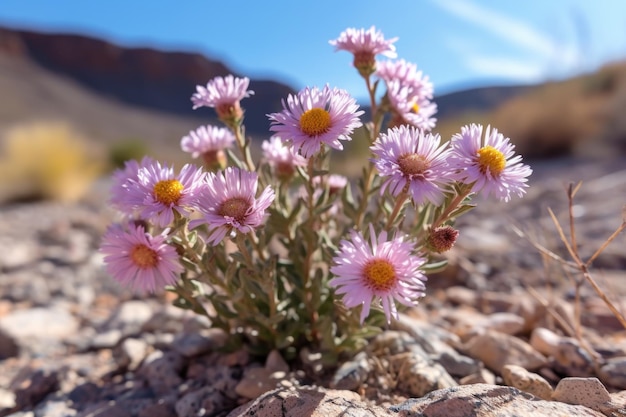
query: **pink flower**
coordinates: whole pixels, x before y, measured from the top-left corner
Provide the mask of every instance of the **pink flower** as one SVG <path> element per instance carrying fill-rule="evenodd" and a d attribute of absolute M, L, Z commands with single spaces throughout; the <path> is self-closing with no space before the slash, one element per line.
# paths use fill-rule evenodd
<path fill-rule="evenodd" d="M 369 314 L 372 301 L 380 298 L 388 323 L 392 316 L 397 319 L 398 313 L 394 300 L 408 306 L 413 306 L 417 304 L 417 299 L 424 296 L 426 276 L 418 269 L 426 262 L 424 258 L 413 254 L 413 245 L 400 238 L 387 240 L 387 233 L 383 232 L 377 237 L 372 225 L 370 225 L 370 245 L 365 239 L 361 233 L 356 231 L 351 231 L 351 240 L 342 240 L 338 251 L 333 259 L 334 264 L 330 270 L 337 277 L 330 280 L 329 285 L 337 288 L 337 294 L 343 294 L 342 300 L 346 307 L 351 308 L 361 305 L 362 307 L 360 319 L 362 323 Z"/>
<path fill-rule="evenodd" d="M 355 100 L 344 90 L 326 86 L 321 90 L 316 87 L 303 89 L 296 95 L 289 95 L 286 104 L 283 99 L 283 111 L 279 113 L 274 113 L 267 115 L 271 121 L 270 129 L 299 149 L 303 157 L 308 158 L 319 152 L 321 144 L 325 144 L 335 149 L 343 150 L 340 140 L 351 140 L 350 136 L 354 130 L 362 125 L 359 117 L 364 111 L 357 111 L 359 107 Z"/>
<path fill-rule="evenodd" d="M 398 60 L 390 60 L 379 62 L 377 66 L 376 75 L 386 82 L 397 81 L 401 86 L 405 86 L 411 89 L 414 95 L 420 99 L 432 99 L 434 91 L 433 84 L 429 81 L 429 77 L 424 75 L 422 71 L 418 71 L 416 64 L 408 62 L 403 59 Z"/>
<path fill-rule="evenodd" d="M 437 106 L 427 98 L 421 95 L 423 93 L 411 86 L 404 85 L 398 80 L 387 81 L 387 97 L 392 109 L 392 119 L 389 125 L 394 126 L 408 124 L 425 131 L 429 131 L 433 129 L 436 123 L 436 118 L 433 117 L 437 110 Z"/>
<path fill-rule="evenodd" d="M 336 51 L 343 50 L 350 52 L 356 55 L 365 53 L 375 55 L 381 54 L 390 58 L 395 58 L 397 54 L 393 43 L 397 41 L 398 37 L 386 40 L 381 31 L 376 30 L 374 25 L 367 30 L 363 29 L 348 28 L 335 40 L 328 41 L 331 45 L 335 46 Z"/>
<path fill-rule="evenodd" d="M 181 147 L 183 151 L 191 153 L 192 158 L 196 158 L 201 155 L 207 168 L 216 170 L 225 168 L 227 164 L 227 158 L 224 149 L 231 147 L 235 140 L 235 136 L 229 129 L 208 125 L 199 127 L 194 131 L 190 131 L 189 135 L 185 136 L 181 139 Z"/>
<path fill-rule="evenodd" d="M 209 229 L 208 241 L 213 245 L 217 245 L 229 233 L 236 230 L 241 233 L 250 233 L 256 228 L 263 224 L 268 215 L 266 211 L 275 198 L 274 191 L 268 186 L 257 199 L 256 192 L 258 184 L 258 175 L 253 172 L 244 171 L 230 166 L 225 171 L 216 173 L 209 173 L 206 180 L 207 185 L 199 196 L 198 203 L 198 208 L 203 218 L 190 221 L 190 229 L 205 223 Z"/>
<path fill-rule="evenodd" d="M 242 99 L 254 94 L 252 90 L 247 90 L 250 81 L 248 77 L 242 78 L 237 78 L 232 75 L 228 75 L 225 77 L 216 77 L 208 82 L 206 88 L 201 86 L 196 87 L 197 92 L 193 94 L 191 99 L 194 105 L 194 109 L 204 106 L 210 107 L 214 107 L 219 118 L 230 126 L 235 122 L 240 123 L 243 118 L 243 111 L 240 105 Z"/>
<path fill-rule="evenodd" d="M 372 160 L 380 175 L 386 178 L 381 188 L 381 194 L 388 188 L 393 197 L 397 196 L 404 190 L 408 191 L 415 205 L 420 205 L 428 201 L 437 206 L 443 202 L 445 187 L 450 181 L 448 168 L 446 159 L 449 154 L 446 143 L 440 146 L 440 136 L 424 132 L 414 127 L 400 126 L 389 129 L 386 134 L 381 134 L 370 148 L 375 156 Z"/>
<path fill-rule="evenodd" d="M 145 232 L 143 227 L 130 225 L 128 231 L 124 230 L 120 224 L 113 224 L 104 235 L 100 250 L 103 254 L 107 272 L 115 279 L 121 283 L 137 290 L 155 292 L 157 288 L 175 284 L 183 269 L 175 248 L 166 243 L 166 237 L 162 235 L 153 236 Z"/>
<path fill-rule="evenodd" d="M 362 76 L 369 77 L 376 69 L 376 55 L 384 55 L 394 59 L 397 55 L 393 44 L 398 38 L 386 40 L 381 32 L 376 30 L 373 25 L 369 30 L 349 28 L 340 34 L 339 38 L 328 42 L 334 46 L 336 51 L 343 50 L 350 52 L 354 55 L 353 64 Z"/>
<path fill-rule="evenodd" d="M 467 184 L 472 184 L 472 191 L 477 193 L 481 192 L 486 196 L 493 194 L 496 198 L 509 202 L 512 194 L 516 194 L 520 197 L 524 194 L 527 187 L 527 177 L 531 175 L 532 171 L 529 166 L 522 164 L 522 157 L 515 154 L 513 144 L 494 128 L 488 126 L 483 139 L 483 125 L 472 124 L 461 128 L 461 133 L 453 136 L 451 142 L 451 155 L 448 161 L 454 173 L 454 179 Z"/>
<path fill-rule="evenodd" d="M 109 200 L 111 204 L 121 211 L 124 215 L 131 216 L 136 215 L 136 207 L 128 203 L 128 197 L 132 191 L 129 191 L 137 181 L 139 171 L 141 167 L 155 162 L 152 158 L 145 156 L 141 162 L 134 160 L 127 160 L 123 169 L 117 169 L 113 172 L 112 177 L 111 195 Z"/>
<path fill-rule="evenodd" d="M 115 188 L 112 200 L 121 211 L 128 213 L 137 212 L 142 219 L 154 222 L 157 226 L 165 227 L 171 224 L 174 219 L 174 210 L 185 217 L 193 209 L 196 195 L 204 185 L 203 178 L 205 174 L 202 170 L 192 165 L 185 165 L 179 174 L 175 174 L 172 167 L 161 166 L 160 162 L 148 159 L 144 159 L 139 167 L 133 165 L 123 186 Z"/>
<path fill-rule="evenodd" d="M 280 178 L 288 179 L 293 175 L 297 166 L 304 166 L 307 164 L 307 160 L 295 152 L 293 147 L 287 144 L 278 136 L 274 135 L 270 139 L 263 142 L 262 145 L 263 154 L 265 159 L 273 168 L 276 175 Z"/>
<path fill-rule="evenodd" d="M 225 128 L 208 125 L 199 127 L 194 131 L 190 131 L 188 136 L 184 136 L 181 140 L 181 146 L 182 150 L 191 154 L 192 158 L 196 158 L 208 152 L 219 151 L 231 147 L 235 140 L 235 138 L 232 132 Z"/>

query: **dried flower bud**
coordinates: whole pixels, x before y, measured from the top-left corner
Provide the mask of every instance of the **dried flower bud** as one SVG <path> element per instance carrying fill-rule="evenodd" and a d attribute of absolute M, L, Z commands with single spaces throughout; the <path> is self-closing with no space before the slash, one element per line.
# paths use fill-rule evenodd
<path fill-rule="evenodd" d="M 459 231 L 450 226 L 441 226 L 431 230 L 426 242 L 427 248 L 434 252 L 441 253 L 445 252 L 451 249 L 454 245 L 459 235 Z"/>

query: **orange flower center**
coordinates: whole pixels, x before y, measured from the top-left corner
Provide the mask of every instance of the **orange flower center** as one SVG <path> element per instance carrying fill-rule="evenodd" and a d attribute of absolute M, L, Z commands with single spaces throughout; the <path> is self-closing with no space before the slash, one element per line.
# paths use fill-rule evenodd
<path fill-rule="evenodd" d="M 419 104 L 417 103 L 418 102 L 414 103 L 411 107 L 412 112 L 416 114 L 419 112 L 420 108 Z"/>
<path fill-rule="evenodd" d="M 240 197 L 235 197 L 225 201 L 221 206 L 218 212 L 221 216 L 234 218 L 238 223 L 243 223 L 246 217 L 247 212 L 250 207 L 250 203 L 247 199 Z"/>
<path fill-rule="evenodd" d="M 172 179 L 174 180 L 162 180 L 156 183 L 153 190 L 156 200 L 163 204 L 167 205 L 174 204 L 178 203 L 182 193 L 184 186 L 178 180 Z"/>
<path fill-rule="evenodd" d="M 497 176 L 505 169 L 506 165 L 506 159 L 503 153 L 495 148 L 491 146 L 486 146 L 478 150 L 477 154 L 480 171 L 484 174 L 489 170 L 492 176 Z"/>
<path fill-rule="evenodd" d="M 398 157 L 398 164 L 402 173 L 406 176 L 410 176 L 423 175 L 425 171 L 429 169 L 430 165 L 429 161 L 423 155 L 415 154 L 406 154 Z"/>
<path fill-rule="evenodd" d="M 130 257 L 133 263 L 138 267 L 142 269 L 148 269 L 156 267 L 158 260 L 158 256 L 157 252 L 147 246 L 143 244 L 136 244 L 130 251 Z"/>
<path fill-rule="evenodd" d="M 388 291 L 393 288 L 396 282 L 396 275 L 394 266 L 388 261 L 384 259 L 372 259 L 364 267 L 363 273 L 367 286 L 378 291 Z"/>
<path fill-rule="evenodd" d="M 331 118 L 329 112 L 321 108 L 313 108 L 303 113 L 300 118 L 300 129 L 309 136 L 318 136 L 327 132 L 331 126 Z"/>

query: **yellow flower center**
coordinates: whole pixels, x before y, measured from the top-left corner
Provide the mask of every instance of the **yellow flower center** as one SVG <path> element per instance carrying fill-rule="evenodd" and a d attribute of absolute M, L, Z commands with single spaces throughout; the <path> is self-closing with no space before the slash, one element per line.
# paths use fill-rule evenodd
<path fill-rule="evenodd" d="M 494 176 L 498 176 L 505 168 L 506 164 L 506 159 L 503 153 L 491 146 L 486 146 L 478 150 L 477 154 L 480 171 L 484 174 L 488 171 Z"/>
<path fill-rule="evenodd" d="M 365 266 L 363 272 L 366 281 L 366 285 L 371 288 L 378 291 L 388 291 L 393 288 L 396 282 L 396 274 L 393 265 L 388 261 L 384 259 L 372 259 Z"/>
<path fill-rule="evenodd" d="M 321 108 L 313 108 L 303 113 L 300 118 L 300 129 L 306 134 L 310 136 L 317 136 L 326 133 L 331 126 L 331 118 L 329 112 Z"/>
<path fill-rule="evenodd" d="M 429 161 L 422 155 L 416 154 L 403 154 L 398 159 L 398 164 L 403 174 L 407 176 L 423 175 L 426 170 L 429 169 L 430 165 Z"/>
<path fill-rule="evenodd" d="M 162 180 L 156 183 L 154 187 L 154 195 L 157 201 L 163 204 L 167 205 L 174 204 L 178 203 L 182 193 L 184 186 L 179 181 L 174 179 L 175 180 Z"/>
<path fill-rule="evenodd" d="M 158 260 L 158 256 L 157 252 L 147 246 L 143 244 L 138 244 L 133 247 L 130 251 L 130 257 L 133 263 L 138 267 L 142 269 L 148 269 L 156 267 Z"/>
<path fill-rule="evenodd" d="M 419 104 L 417 103 L 418 102 L 414 103 L 411 107 L 412 112 L 416 114 L 419 112 L 420 108 Z"/>
<path fill-rule="evenodd" d="M 247 199 L 240 197 L 235 197 L 225 201 L 221 206 L 218 212 L 221 216 L 234 218 L 238 223 L 243 223 L 246 217 L 246 213 L 250 207 L 250 203 Z"/>

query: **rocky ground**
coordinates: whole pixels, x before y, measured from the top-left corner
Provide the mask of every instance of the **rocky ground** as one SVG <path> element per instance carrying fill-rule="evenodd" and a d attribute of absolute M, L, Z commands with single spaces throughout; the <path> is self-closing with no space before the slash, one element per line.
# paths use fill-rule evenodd
<path fill-rule="evenodd" d="M 200 319 L 168 305 L 163 296 L 135 298 L 105 275 L 97 246 L 110 217 L 99 190 L 85 202 L 71 206 L 50 202 L 0 206 L 0 416 L 100 417 L 267 416 L 626 416 L 626 331 L 587 282 L 581 284 L 579 302 L 575 303 L 577 273 L 548 255 L 543 257 L 530 242 L 534 241 L 559 256 L 567 255 L 547 211 L 550 206 L 569 234 L 566 188 L 570 181 L 584 180 L 574 202 L 577 239 L 584 260 L 622 223 L 622 208 L 626 201 L 626 161 L 618 159 L 601 161 L 568 159 L 531 163 L 535 170 L 528 195 L 506 205 L 485 201 L 457 223 L 462 235 L 451 255 L 451 268 L 429 280 L 427 298 L 369 344 L 368 349 L 347 362 L 326 379 L 317 373 L 316 355 L 302 353 L 303 369 L 291 369 L 276 351 L 260 362 L 243 351 L 218 353 L 225 336 Z M 594 262 L 590 272 L 618 308 L 626 305 L 626 235 L 620 235 Z"/>

